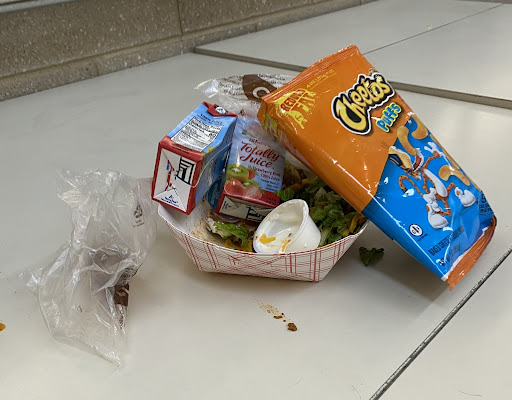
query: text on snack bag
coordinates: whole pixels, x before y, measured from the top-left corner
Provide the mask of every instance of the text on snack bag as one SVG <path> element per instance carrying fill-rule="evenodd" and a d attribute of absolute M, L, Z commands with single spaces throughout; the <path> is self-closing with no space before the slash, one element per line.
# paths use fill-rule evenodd
<path fill-rule="evenodd" d="M 382 114 L 381 118 L 376 121 L 376 125 L 385 132 L 389 132 L 391 127 L 394 123 L 402 110 L 400 106 L 394 102 L 393 102 L 385 108 Z"/>
<path fill-rule="evenodd" d="M 369 134 L 371 127 L 370 110 L 384 104 L 388 99 L 394 95 L 394 91 L 382 75 L 375 73 L 370 76 L 360 74 L 355 85 L 346 92 L 342 92 L 337 96 L 333 98 L 332 105 L 332 112 L 334 117 L 347 129 L 352 132 L 361 135 Z"/>
<path fill-rule="evenodd" d="M 316 94 L 306 89 L 297 89 L 297 90 L 282 97 L 278 102 L 281 112 L 285 113 L 295 120 L 295 121 L 302 129 L 307 121 L 306 117 L 311 110 L 315 103 Z"/>

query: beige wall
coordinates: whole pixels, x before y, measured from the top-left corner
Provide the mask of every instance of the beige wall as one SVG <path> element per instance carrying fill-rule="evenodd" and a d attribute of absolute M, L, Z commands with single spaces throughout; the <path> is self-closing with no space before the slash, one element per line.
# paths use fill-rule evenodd
<path fill-rule="evenodd" d="M 243 34 L 361 4 L 361 0 L 146 0 L 79 0 L 58 4 L 11 12 L 0 13 L 0 100 L 7 99 L 134 66 L 191 51 L 198 45 Z"/>

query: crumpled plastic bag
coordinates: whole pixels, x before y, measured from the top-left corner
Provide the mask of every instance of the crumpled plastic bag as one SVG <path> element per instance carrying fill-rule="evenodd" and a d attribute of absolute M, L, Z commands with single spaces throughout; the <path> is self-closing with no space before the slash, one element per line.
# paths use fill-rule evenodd
<path fill-rule="evenodd" d="M 156 236 L 156 210 L 151 198 L 151 179 L 135 179 L 114 171 L 102 170 L 88 170 L 81 172 L 65 170 L 59 171 L 57 182 L 58 196 L 70 206 L 73 226 L 70 240 L 59 249 L 54 261 L 45 267 L 28 272 L 28 285 L 38 298 L 42 315 L 51 334 L 57 339 L 96 354 L 117 365 L 121 365 L 121 356 L 125 331 L 125 322 L 128 299 L 129 282 L 148 255 Z"/>
<path fill-rule="evenodd" d="M 225 109 L 238 115 L 239 120 L 244 119 L 252 120 L 257 122 L 257 113 L 263 96 L 282 86 L 291 80 L 294 76 L 277 74 L 252 74 L 248 75 L 240 75 L 210 79 L 197 85 L 196 89 L 203 93 L 206 97 L 211 98 L 215 96 L 215 103 L 222 105 Z"/>
<path fill-rule="evenodd" d="M 195 89 L 198 90 L 209 99 L 215 97 L 215 103 L 238 115 L 237 127 L 246 132 L 252 133 L 257 137 L 262 135 L 266 137 L 267 135 L 261 126 L 257 118 L 257 114 L 261 103 L 261 98 L 287 83 L 294 77 L 290 75 L 280 74 L 247 74 L 209 79 L 197 85 Z M 283 149 L 287 161 L 296 167 L 304 170 L 308 170 L 298 159 L 285 149 Z"/>

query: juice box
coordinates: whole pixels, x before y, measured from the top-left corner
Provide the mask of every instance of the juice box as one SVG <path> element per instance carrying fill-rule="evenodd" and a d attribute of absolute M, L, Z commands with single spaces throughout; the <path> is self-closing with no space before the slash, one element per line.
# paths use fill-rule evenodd
<path fill-rule="evenodd" d="M 152 195 L 154 200 L 188 214 L 192 211 L 206 193 L 211 185 L 220 177 L 224 168 L 237 119 L 236 115 L 228 112 L 220 106 L 204 102 L 199 106 L 165 137 L 159 143 L 153 179 Z"/>
<path fill-rule="evenodd" d="M 283 147 L 263 132 L 259 124 L 249 130 L 244 129 L 243 123 L 239 123 L 236 127 L 225 171 L 224 179 L 217 180 L 209 190 L 206 199 L 217 213 L 258 222 L 262 220 L 271 210 L 279 205 L 280 199 L 275 191 L 280 190 L 282 186 L 285 159 Z"/>

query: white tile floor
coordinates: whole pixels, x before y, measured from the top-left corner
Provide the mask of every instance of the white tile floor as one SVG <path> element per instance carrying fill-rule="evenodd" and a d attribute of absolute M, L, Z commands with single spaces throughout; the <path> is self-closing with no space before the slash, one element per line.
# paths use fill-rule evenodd
<path fill-rule="evenodd" d="M 512 278 L 512 258 L 508 257 L 504 262 L 427 348 L 390 388 L 381 399 L 388 400 L 404 400 L 415 399 L 419 400 L 444 399 L 465 400 L 474 398 L 491 399 L 509 399 L 512 393 L 512 384 L 509 365 L 512 354 L 510 339 L 512 332 L 511 316 L 512 300 L 510 285 Z"/>
<path fill-rule="evenodd" d="M 427 32 L 497 6 L 497 3 L 450 0 L 433 0 L 429 1 L 415 0 L 410 1 L 398 0 L 379 0 L 374 2 L 311 19 L 201 46 L 198 49 L 266 60 L 305 68 L 318 60 L 340 49 L 352 44 L 357 45 L 364 54 Z"/>
<path fill-rule="evenodd" d="M 484 96 L 512 100 L 512 80 L 508 74 L 512 69 L 512 56 L 510 39 L 512 34 L 512 3 L 503 5 L 469 17 L 427 33 L 368 54 L 368 59 L 391 80 L 417 85 L 467 93 L 478 96 Z"/>
<path fill-rule="evenodd" d="M 95 397 L 214 399 L 253 399 L 276 398 L 369 399 L 418 346 L 459 303 L 512 246 L 510 199 L 512 188 L 499 180 L 512 143 L 507 131 L 512 124 L 512 111 L 403 92 L 402 96 L 485 192 L 499 219 L 495 237 L 473 270 L 450 292 L 445 285 L 372 226 L 325 279 L 319 284 L 200 273 L 161 223 L 154 251 L 132 282 L 128 319 L 128 344 L 124 368 L 117 370 L 101 359 L 54 341 L 46 331 L 35 300 L 23 287 L 16 275 L 30 265 L 40 265 L 70 235 L 67 206 L 55 197 L 55 168 L 109 168 L 139 177 L 151 175 L 157 141 L 203 98 L 192 89 L 197 83 L 214 76 L 267 71 L 272 68 L 195 55 L 186 55 L 1 103 L 0 176 L 5 187 L 1 213 L 0 247 L 3 258 L 0 276 L 0 321 L 8 326 L 0 335 L 0 386 L 4 398 L 37 399 L 88 399 Z M 507 277 L 498 278 L 504 263 L 387 392 L 383 398 L 458 398 L 464 393 L 489 395 L 493 398 L 511 398 L 512 391 L 506 380 L 507 351 L 499 351 L 506 345 L 509 311 L 505 295 L 495 297 L 495 292 L 504 291 Z M 273 304 L 294 319 L 300 330 L 292 334 L 258 308 L 260 302 Z M 358 246 L 385 247 L 386 255 L 379 265 L 365 269 L 358 260 Z M 496 378 L 479 379 L 477 364 L 489 360 L 482 350 L 477 350 L 483 337 L 493 349 Z M 474 325 L 478 328 L 465 341 L 456 341 Z M 502 329 L 492 335 L 484 328 L 493 324 Z M 474 10 L 482 3 L 457 2 Z M 447 347 L 455 355 L 445 360 Z M 441 374 L 448 369 L 455 380 Z M 481 312 L 490 314 L 481 323 Z"/>
<path fill-rule="evenodd" d="M 496 105 L 492 99 L 505 100 L 508 108 L 512 108 L 512 80 L 506 78 L 505 71 L 512 70 L 512 59 L 509 41 L 512 23 L 512 5 L 486 2 L 450 0 L 418 1 L 390 0 L 381 0 L 372 3 L 304 21 L 198 47 L 197 51 L 205 54 L 258 62 L 300 70 L 331 53 L 352 44 L 357 45 L 373 64 L 392 81 L 423 87 L 440 91 L 452 91 L 470 95 L 477 102 Z M 492 98 L 488 102 L 480 97 Z"/>

